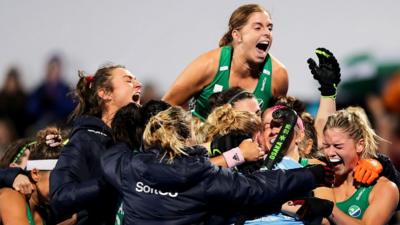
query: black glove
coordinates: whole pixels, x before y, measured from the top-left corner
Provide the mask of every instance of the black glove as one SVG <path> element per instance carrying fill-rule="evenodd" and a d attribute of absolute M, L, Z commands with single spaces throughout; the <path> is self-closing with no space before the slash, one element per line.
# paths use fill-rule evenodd
<path fill-rule="evenodd" d="M 211 143 L 210 156 L 210 157 L 214 157 L 222 154 L 222 153 L 231 149 L 239 146 L 243 140 L 247 139 L 252 138 L 251 135 L 243 133 L 244 132 L 238 131 L 231 131 L 231 132 L 225 135 L 215 137 Z M 245 162 L 237 167 L 238 171 L 242 172 L 244 174 L 250 174 L 260 169 L 262 165 L 262 162 L 258 161 L 256 162 Z"/>
<path fill-rule="evenodd" d="M 301 205 L 301 207 L 297 210 L 296 215 L 297 219 L 304 221 L 305 224 L 321 224 L 322 219 L 323 217 L 327 218 L 331 215 L 334 205 L 335 204 L 331 201 L 314 197 L 306 197 L 296 200 L 292 200 L 294 206 L 295 205 Z"/>
<path fill-rule="evenodd" d="M 322 186 L 331 187 L 334 183 L 334 171 L 331 167 L 322 165 L 320 164 L 316 164 L 318 165 L 312 165 L 307 167 L 314 176 L 316 179 L 318 186 Z"/>
<path fill-rule="evenodd" d="M 270 150 L 269 151 L 267 156 L 264 161 L 264 166 L 270 170 L 271 170 L 276 163 L 280 162 L 290 143 L 293 138 L 293 131 L 297 121 L 297 114 L 293 109 L 286 108 L 276 110 L 272 115 L 273 119 L 271 122 L 271 127 L 276 126 L 280 126 L 282 127 L 277 136 Z"/>
<path fill-rule="evenodd" d="M 328 50 L 324 48 L 317 48 L 315 52 L 317 54 L 319 61 L 319 66 L 311 57 L 307 61 L 312 74 L 313 74 L 314 79 L 318 81 L 320 85 L 319 89 L 321 93 L 321 96 L 336 98 L 336 90 L 337 86 L 341 80 L 340 67 L 334 55 Z"/>

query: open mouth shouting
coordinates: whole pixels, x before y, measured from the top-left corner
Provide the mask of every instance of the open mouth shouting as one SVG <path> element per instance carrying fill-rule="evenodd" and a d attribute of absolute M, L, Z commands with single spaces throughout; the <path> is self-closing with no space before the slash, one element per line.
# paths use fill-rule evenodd
<path fill-rule="evenodd" d="M 343 161 L 341 157 L 339 156 L 336 157 L 327 159 L 330 161 L 328 161 L 329 163 L 332 167 L 336 167 L 338 165 L 343 164 Z"/>
<path fill-rule="evenodd" d="M 256 46 L 257 52 L 260 56 L 261 57 L 265 58 L 267 54 L 267 50 L 268 50 L 270 44 L 269 41 L 262 41 L 258 43 L 257 44 Z"/>
<path fill-rule="evenodd" d="M 132 101 L 138 104 L 140 103 L 140 92 L 135 92 L 137 93 L 133 94 L 132 99 Z"/>

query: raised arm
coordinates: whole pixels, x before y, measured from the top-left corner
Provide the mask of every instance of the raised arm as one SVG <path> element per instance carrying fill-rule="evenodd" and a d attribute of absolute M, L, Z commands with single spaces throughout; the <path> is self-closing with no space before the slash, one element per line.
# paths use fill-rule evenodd
<path fill-rule="evenodd" d="M 317 132 L 318 140 L 318 146 L 320 147 L 322 142 L 323 134 L 323 128 L 326 122 L 329 115 L 333 114 L 336 110 L 336 93 L 337 87 L 341 79 L 340 67 L 338 62 L 334 55 L 328 50 L 324 48 L 317 48 L 315 52 L 319 60 L 319 65 L 311 58 L 308 59 L 308 64 L 314 79 L 318 81 L 320 85 L 319 89 L 321 94 L 319 107 L 317 115 L 315 121 L 315 127 Z"/>
<path fill-rule="evenodd" d="M 324 126 L 327 121 L 328 117 L 336 111 L 336 100 L 332 98 L 328 98 L 324 96 L 321 96 L 319 106 L 315 120 L 315 122 L 314 126 L 317 132 L 318 144 L 318 148 L 322 148 L 323 130 Z"/>
<path fill-rule="evenodd" d="M 271 56 L 272 58 L 272 66 L 273 70 L 272 74 L 272 82 L 271 86 L 272 90 L 272 96 L 278 97 L 281 96 L 286 96 L 288 91 L 288 72 L 284 65 L 278 60 L 275 57 Z"/>
<path fill-rule="evenodd" d="M 210 83 L 211 83 L 217 70 L 219 61 L 220 49 L 215 49 L 200 56 L 187 66 L 183 72 L 179 75 L 175 81 L 172 86 L 163 97 L 162 100 L 163 100 L 173 105 L 184 105 L 192 97 Z"/>

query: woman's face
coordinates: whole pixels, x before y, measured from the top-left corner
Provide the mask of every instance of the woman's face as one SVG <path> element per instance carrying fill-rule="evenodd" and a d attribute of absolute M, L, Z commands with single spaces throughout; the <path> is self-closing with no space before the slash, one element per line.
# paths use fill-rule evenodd
<path fill-rule="evenodd" d="M 234 39 L 237 44 L 235 47 L 242 49 L 245 54 L 246 59 L 254 63 L 262 63 L 265 59 L 270 48 L 272 43 L 272 28 L 273 26 L 271 18 L 267 12 L 253 12 L 247 22 L 240 30 L 234 30 L 232 34 Z"/>
<path fill-rule="evenodd" d="M 350 172 L 354 169 L 357 163 L 364 148 L 362 140 L 357 142 L 356 142 L 345 132 L 339 128 L 329 128 L 324 133 L 323 147 L 324 153 L 328 160 L 334 165 L 335 173 L 337 175 L 345 175 Z"/>
<path fill-rule="evenodd" d="M 142 84 L 137 80 L 135 76 L 131 74 L 131 72 L 126 69 L 122 68 L 117 68 L 111 71 L 112 76 L 111 81 L 113 87 L 113 91 L 110 95 L 110 104 L 118 109 L 132 102 L 139 104 L 140 102 L 140 96 Z"/>
<path fill-rule="evenodd" d="M 262 121 L 262 125 L 263 127 L 261 135 L 259 140 L 260 144 L 264 147 L 265 152 L 269 152 L 279 133 L 282 127 L 281 123 L 274 122 L 272 114 L 273 114 L 274 110 L 270 109 L 266 109 L 268 110 L 263 114 Z M 298 144 L 304 137 L 304 132 L 300 131 L 298 127 L 297 126 L 297 130 L 295 130 L 293 139 L 292 140 L 289 146 L 289 150 L 295 147 L 297 142 Z"/>
<path fill-rule="evenodd" d="M 50 171 L 41 171 L 39 172 L 40 176 L 39 179 L 36 184 L 38 190 L 43 197 L 48 201 L 50 197 L 49 194 L 49 183 Z"/>
<path fill-rule="evenodd" d="M 30 171 L 30 175 L 35 184 L 36 188 L 35 192 L 36 191 L 38 195 L 39 201 L 44 201 L 47 203 L 49 200 L 49 183 L 50 171 L 43 170 L 39 170 L 35 168 L 34 168 Z M 44 202 L 39 202 L 39 204 L 42 203 Z"/>
<path fill-rule="evenodd" d="M 258 115 L 262 114 L 261 113 L 261 110 L 259 105 L 256 99 L 254 98 L 246 98 L 235 102 L 233 105 L 233 107 L 235 110 L 252 112 Z"/>

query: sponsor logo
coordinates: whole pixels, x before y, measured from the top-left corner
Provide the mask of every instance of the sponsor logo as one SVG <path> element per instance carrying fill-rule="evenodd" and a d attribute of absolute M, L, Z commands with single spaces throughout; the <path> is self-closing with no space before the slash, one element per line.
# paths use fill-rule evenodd
<path fill-rule="evenodd" d="M 213 92 L 216 93 L 221 92 L 223 90 L 223 86 L 218 84 L 215 84 L 214 89 L 213 87 Z"/>
<path fill-rule="evenodd" d="M 264 91 L 266 82 L 266 79 L 267 81 L 266 77 L 264 77 L 262 83 L 261 91 Z"/>
<path fill-rule="evenodd" d="M 90 129 L 89 129 L 86 131 L 93 133 L 102 135 L 107 137 L 108 135 L 102 132 Z"/>
<path fill-rule="evenodd" d="M 263 108 L 264 103 L 263 99 L 259 98 L 257 98 L 257 101 L 260 108 Z"/>
<path fill-rule="evenodd" d="M 359 192 L 356 198 L 357 201 L 359 201 L 366 189 L 362 189 L 360 192 L 360 194 Z"/>
<path fill-rule="evenodd" d="M 136 191 L 142 193 L 158 195 L 164 196 L 168 196 L 174 198 L 178 196 L 178 193 L 176 192 L 173 193 L 169 192 L 163 192 L 161 191 L 144 184 L 143 182 L 137 182 L 136 185 Z"/>
<path fill-rule="evenodd" d="M 219 71 L 225 71 L 229 69 L 229 67 L 227 66 L 221 66 L 219 69 Z"/>
<path fill-rule="evenodd" d="M 240 162 L 240 161 L 239 157 L 237 153 L 235 153 L 232 158 L 236 161 Z"/>
<path fill-rule="evenodd" d="M 356 218 L 360 216 L 362 212 L 361 208 L 359 206 L 355 205 L 351 205 L 348 210 L 348 214 L 352 217 Z"/>
<path fill-rule="evenodd" d="M 211 154 L 209 155 L 213 156 L 217 156 L 222 154 L 222 152 L 218 149 L 212 149 L 211 152 Z"/>

